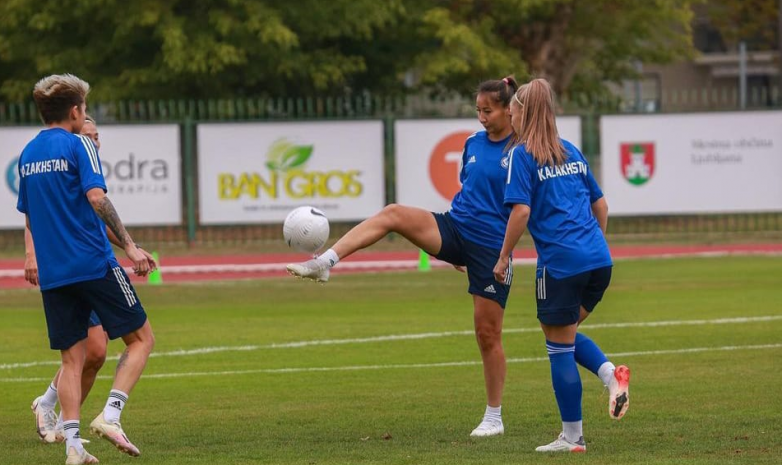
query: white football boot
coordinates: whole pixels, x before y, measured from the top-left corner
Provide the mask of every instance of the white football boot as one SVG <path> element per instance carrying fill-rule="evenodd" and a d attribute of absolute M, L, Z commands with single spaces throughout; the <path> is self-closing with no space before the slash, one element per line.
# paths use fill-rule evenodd
<path fill-rule="evenodd" d="M 586 452 L 586 446 L 582 436 L 577 442 L 570 442 L 565 438 L 564 433 L 560 433 L 559 437 L 554 441 L 546 445 L 537 447 L 535 450 L 538 452 L 562 452 L 581 453 Z"/>
<path fill-rule="evenodd" d="M 302 263 L 294 264 L 288 264 L 286 268 L 289 274 L 300 278 L 307 279 L 321 283 L 325 283 L 329 280 L 330 269 L 326 264 L 316 259 L 312 259 Z"/>
<path fill-rule="evenodd" d="M 470 434 L 471 437 L 486 437 L 502 435 L 504 434 L 504 426 L 502 421 L 490 420 L 484 419 Z"/>
<path fill-rule="evenodd" d="M 62 440 L 58 441 L 56 435 L 56 426 L 58 418 L 53 408 L 45 408 L 40 402 L 42 397 L 38 397 L 32 402 L 31 409 L 35 417 L 35 420 L 37 432 L 41 440 L 46 443 L 50 443 L 61 442 Z"/>
<path fill-rule="evenodd" d="M 140 455 L 139 449 L 129 441 L 119 422 L 110 423 L 105 420 L 102 412 L 90 423 L 90 431 L 100 437 L 105 439 L 115 446 L 118 450 L 131 456 L 136 457 Z"/>

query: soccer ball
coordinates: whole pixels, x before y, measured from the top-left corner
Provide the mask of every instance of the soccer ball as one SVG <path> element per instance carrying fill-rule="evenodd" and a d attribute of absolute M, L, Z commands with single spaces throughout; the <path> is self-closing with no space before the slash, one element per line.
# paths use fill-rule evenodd
<path fill-rule="evenodd" d="M 302 206 L 291 211 L 287 216 L 284 222 L 283 229 L 283 234 L 285 242 L 291 247 L 298 251 L 308 253 L 314 253 L 321 249 L 329 238 L 329 221 L 323 212 L 311 206 Z"/>

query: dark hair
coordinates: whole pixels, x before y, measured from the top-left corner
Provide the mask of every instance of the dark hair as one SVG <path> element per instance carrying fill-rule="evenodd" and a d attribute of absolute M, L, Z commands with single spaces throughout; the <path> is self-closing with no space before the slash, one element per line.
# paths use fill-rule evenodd
<path fill-rule="evenodd" d="M 35 85 L 33 96 L 41 117 L 45 124 L 60 122 L 68 119 L 69 113 L 74 106 L 78 106 L 85 102 L 86 96 L 89 92 L 89 84 L 75 76 L 68 74 L 62 75 L 52 75 L 42 79 Z"/>
<path fill-rule="evenodd" d="M 513 76 L 508 76 L 501 79 L 484 81 L 478 86 L 477 93 L 486 93 L 495 94 L 491 99 L 497 103 L 501 103 L 503 107 L 508 107 L 513 96 L 518 88 L 518 85 Z"/>

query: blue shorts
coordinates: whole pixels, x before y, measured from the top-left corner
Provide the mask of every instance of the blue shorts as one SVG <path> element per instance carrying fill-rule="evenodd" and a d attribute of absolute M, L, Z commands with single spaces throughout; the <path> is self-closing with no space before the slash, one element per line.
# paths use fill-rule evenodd
<path fill-rule="evenodd" d="M 122 267 L 107 267 L 107 274 L 103 278 L 79 282 L 43 291 L 42 295 L 51 349 L 58 350 L 67 349 L 86 337 L 93 309 L 111 340 L 124 336 L 142 327 L 147 320 L 147 316 L 132 285 Z"/>
<path fill-rule="evenodd" d="M 435 257 L 440 260 L 459 266 L 466 266 L 469 283 L 468 292 L 497 302 L 504 310 L 512 282 L 512 258 L 509 267 L 505 283 L 496 282 L 493 271 L 499 257 L 501 250 L 482 246 L 464 239 L 458 231 L 449 214 L 450 213 L 433 213 L 437 222 L 442 241 L 442 245 L 440 251 Z"/>
<path fill-rule="evenodd" d="M 103 325 L 101 321 L 95 312 L 96 311 L 91 311 L 89 318 L 89 327 L 99 326 Z"/>
<path fill-rule="evenodd" d="M 547 325 L 565 326 L 577 323 L 580 316 L 580 309 L 582 305 L 589 313 L 593 310 L 602 298 L 610 282 L 613 267 L 609 266 L 596 269 L 559 279 L 553 277 L 548 274 L 545 267 L 536 269 L 536 284 L 537 316 L 540 322 Z"/>

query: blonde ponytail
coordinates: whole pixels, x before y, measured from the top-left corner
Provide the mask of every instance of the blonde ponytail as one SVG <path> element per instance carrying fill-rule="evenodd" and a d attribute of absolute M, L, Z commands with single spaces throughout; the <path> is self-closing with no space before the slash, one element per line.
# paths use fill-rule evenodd
<path fill-rule="evenodd" d="M 566 153 L 559 136 L 555 118 L 555 100 L 553 91 L 547 81 L 543 79 L 536 79 L 526 84 L 522 85 L 514 95 L 511 105 L 517 105 L 521 111 L 520 127 L 513 128 L 516 132 L 516 144 L 524 143 L 527 151 L 532 154 L 539 166 L 550 165 L 562 165 L 566 160 Z"/>

